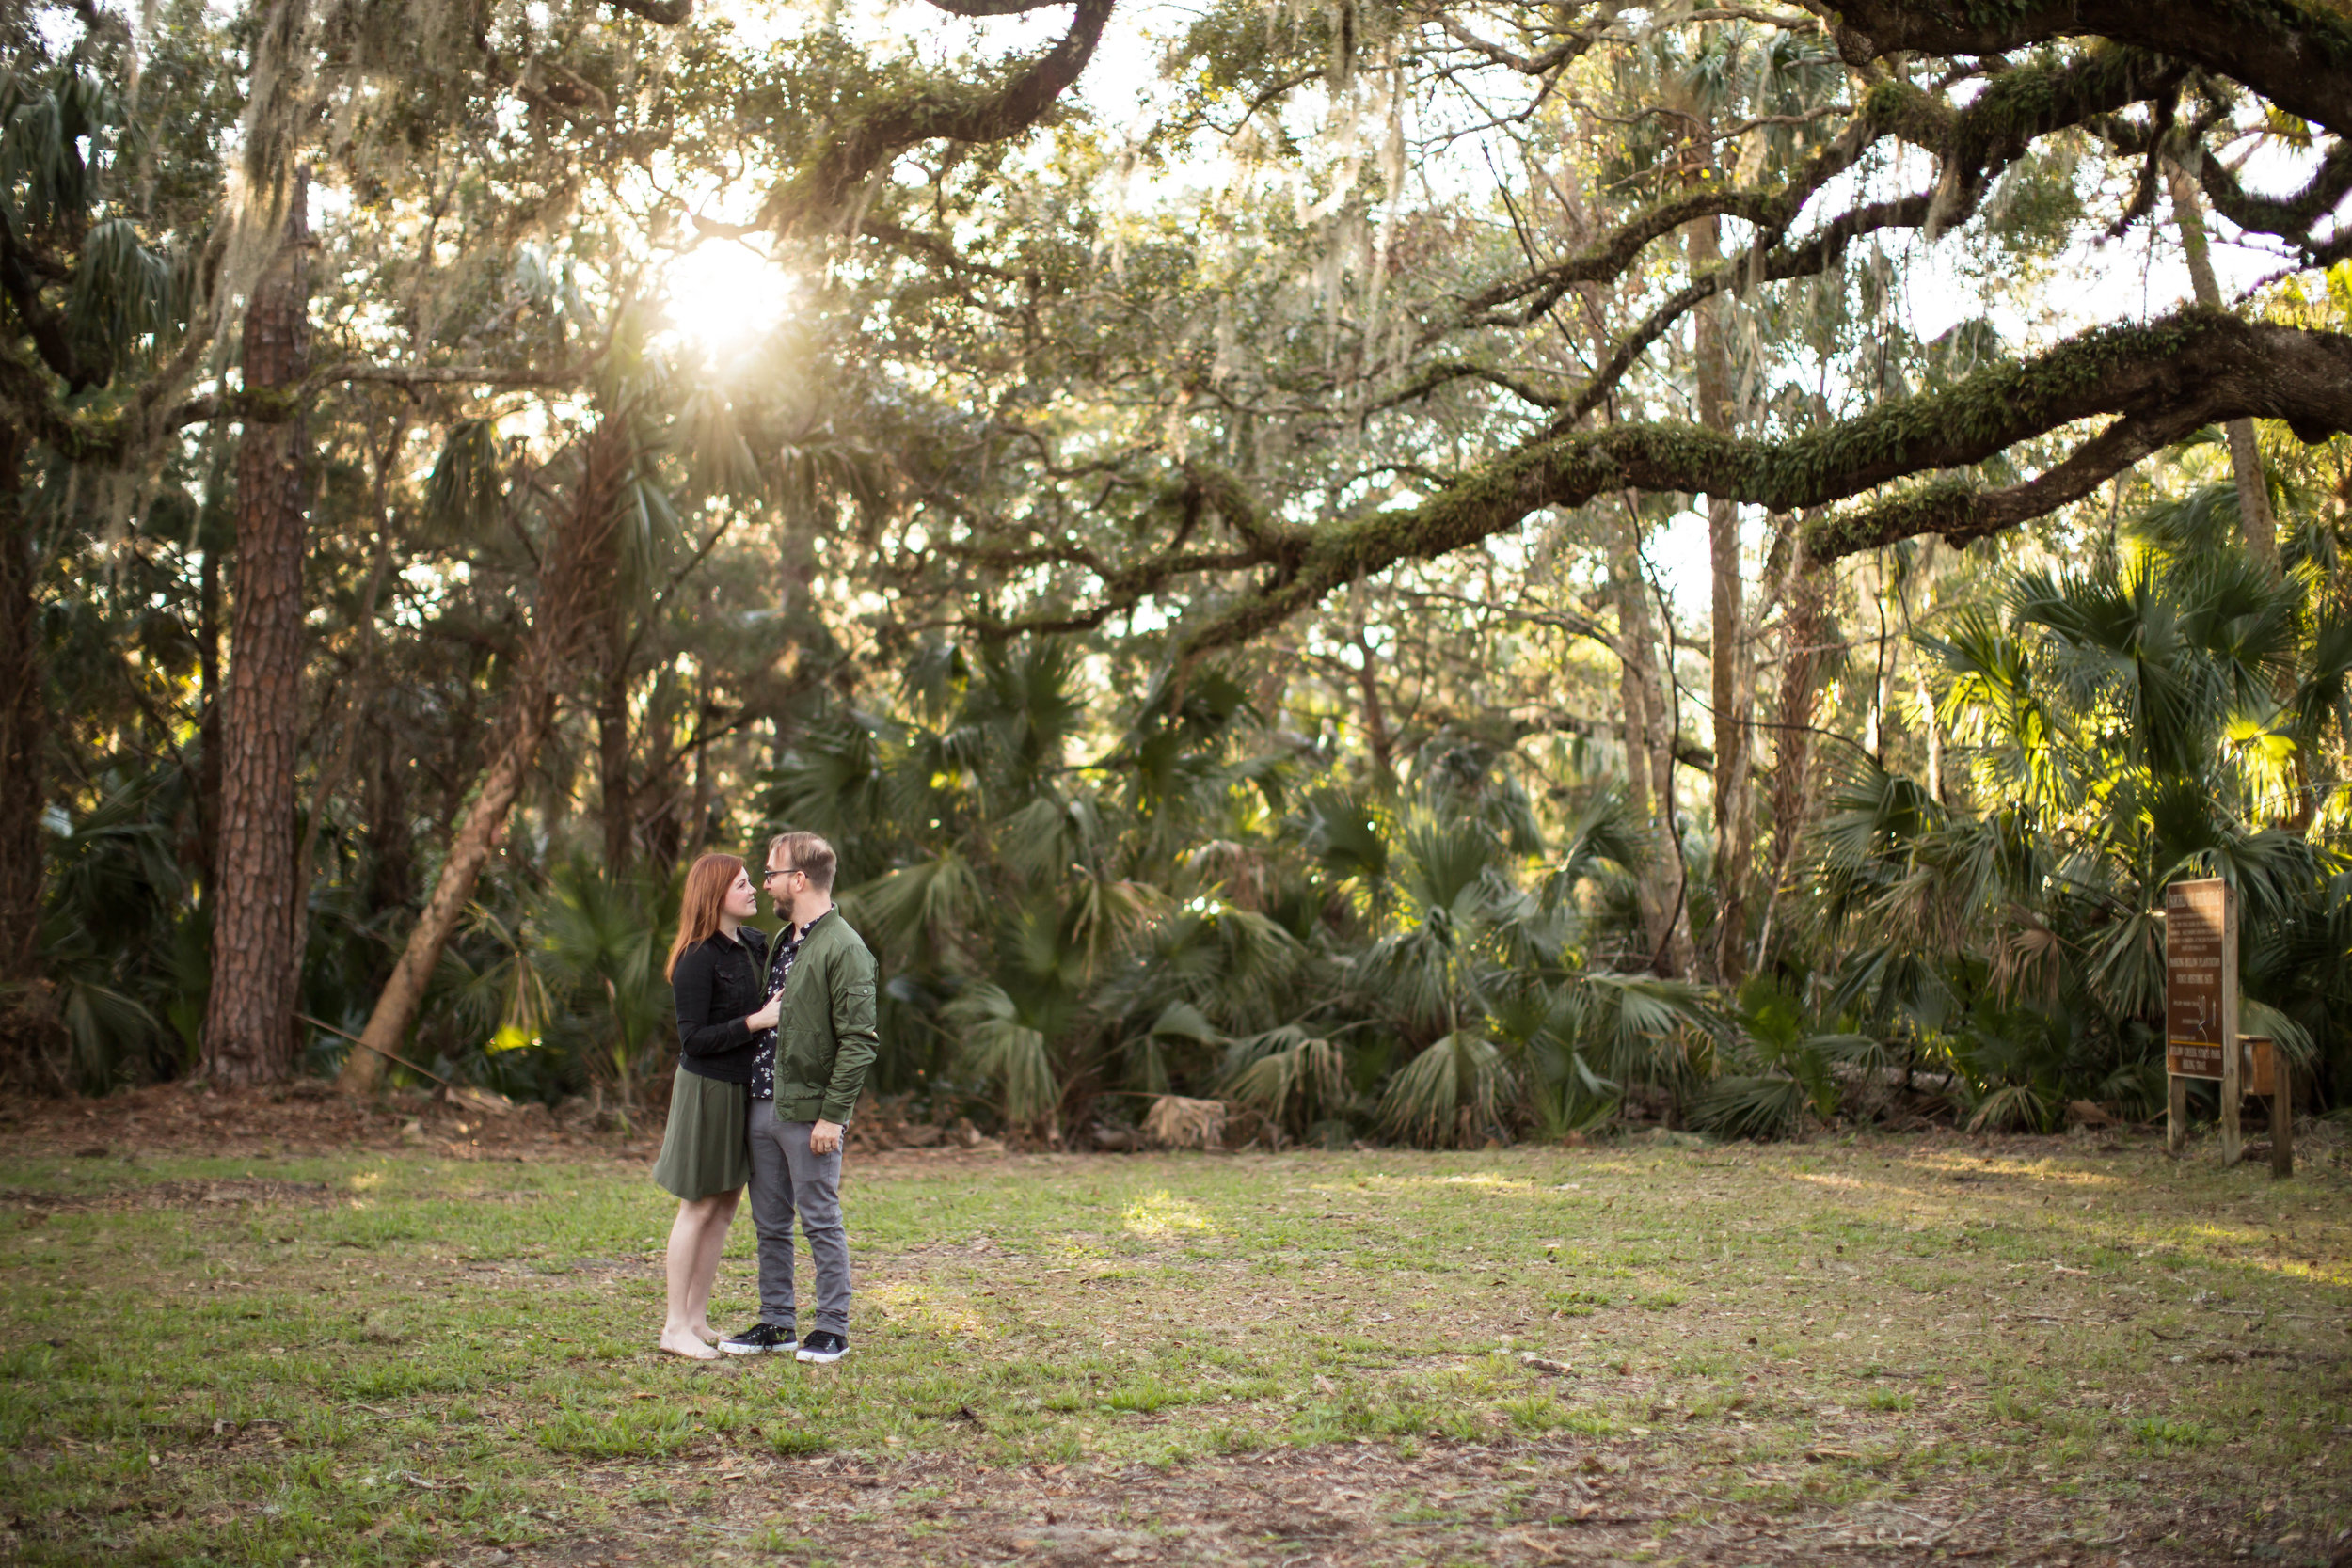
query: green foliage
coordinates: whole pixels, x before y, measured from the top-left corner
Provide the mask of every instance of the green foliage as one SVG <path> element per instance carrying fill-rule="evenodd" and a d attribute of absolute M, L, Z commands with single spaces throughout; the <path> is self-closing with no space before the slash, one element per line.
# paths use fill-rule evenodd
<path fill-rule="evenodd" d="M 250 22 L 167 0 L 129 57 L 104 7 L 28 32 L 0 87 L 11 354 L 10 423 L 28 435 L 0 531 L 40 576 L 19 611 L 47 712 L 44 963 L 58 1078 L 93 1087 L 181 1070 L 202 1016 L 215 736 L 237 586 L 233 411 L 304 415 L 312 467 L 295 819 L 311 860 L 301 1002 L 321 1067 L 368 1015 L 529 669 L 555 526 L 589 500 L 588 432 L 625 441 L 550 735 L 416 1027 L 417 1059 L 527 1094 L 640 1097 L 667 1061 L 663 950 L 683 863 L 791 825 L 835 840 L 846 909 L 884 959 L 878 1090 L 1034 1137 L 1075 1138 L 1164 1093 L 1227 1097 L 1270 1139 L 1472 1145 L 1589 1130 L 1631 1108 L 1759 1138 L 1872 1113 L 1899 1076 L 1981 1127 L 2051 1127 L 2070 1098 L 2153 1103 L 2165 880 L 2226 874 L 2245 899 L 2248 1016 L 2314 1065 L 2339 1063 L 2352 907 L 2341 773 L 2352 699 L 2340 451 L 2263 431 L 2285 578 L 2249 554 L 2210 432 L 2032 534 L 1964 555 L 1901 545 L 1825 567 L 1828 553 L 1977 516 L 1986 491 L 2050 472 L 2121 378 L 2266 321 L 2340 332 L 2352 269 L 2263 287 L 2245 308 L 2099 325 L 2029 356 L 1996 324 L 2042 318 L 2040 280 L 2102 228 L 2160 123 L 2171 156 L 2287 144 L 2331 168 L 2330 131 L 2097 40 L 1854 67 L 1820 28 L 1651 6 L 1480 16 L 1218 5 L 1145 25 L 1167 71 L 1132 135 L 1072 95 L 1018 137 L 894 137 L 893 120 L 978 110 L 1024 71 L 989 24 L 940 50 L 894 13 L 695 17 L 660 34 L 593 1 L 358 7 L 326 33 L 298 119 L 256 124 Z M 223 169 L 275 138 L 314 168 L 318 379 L 259 408 L 233 389 L 241 200 Z M 1747 549 L 1736 713 L 1698 702 L 1696 609 L 1659 591 L 1697 477 L 1768 510 Z M 1708 727 L 1744 709 L 1758 832 L 1712 842 Z M 1932 341 L 1905 325 L 1927 258 L 1979 295 Z M 696 269 L 729 256 L 770 268 L 716 284 Z M 1186 657 L 1223 631 L 1250 634 L 1246 652 Z M 1796 644 L 1800 587 L 1822 608 Z"/>
<path fill-rule="evenodd" d="M 2221 876 L 2238 894 L 2245 1012 L 2309 1068 L 2341 1053 L 2346 881 L 2331 835 L 2305 830 L 2326 802 L 2311 783 L 2312 753 L 2336 708 L 2340 641 L 2335 611 L 2305 575 L 2272 582 L 2235 543 L 2235 493 L 2210 485 L 2137 513 L 2110 548 L 2069 573 L 2031 568 L 2006 579 L 2006 613 L 1968 605 L 1920 643 L 1946 673 L 1937 713 L 1964 756 L 1982 812 L 1946 805 L 1906 776 L 1857 768 L 1834 795 L 1817 837 L 1823 920 L 1859 939 L 1822 998 L 1950 1075 L 1950 1100 L 1972 1127 L 2049 1131 L 2070 1099 L 2108 1101 L 2143 1116 L 2162 1104 L 2163 886 L 2185 877 Z M 1764 1085 L 1752 1085 L 1745 1103 L 1718 1113 L 1750 1125 L 1767 1118 Z"/>
<path fill-rule="evenodd" d="M 470 1044 L 458 1062 L 469 1074 L 544 1093 L 578 1074 L 597 1093 L 626 1106 L 675 1049 L 675 1008 L 663 966 L 677 917 L 678 885 L 599 865 L 576 855 L 554 866 L 511 924 L 491 911 L 477 909 L 474 942 L 495 957 L 477 970 L 461 946 L 449 957 L 453 1006 Z"/>
<path fill-rule="evenodd" d="M 173 939 L 191 922 L 183 876 L 167 831 L 172 797 L 182 779 L 116 773 L 95 808 L 71 824 L 51 847 L 52 866 L 40 941 L 52 962 L 53 999 L 70 1054 L 58 1076 L 84 1092 L 102 1092 L 151 1072 L 174 1070 L 193 1043 L 168 1027 L 182 1019 L 175 1008 L 203 973 L 199 964 L 191 974 L 185 944 Z"/>
<path fill-rule="evenodd" d="M 1423 752 L 1401 794 L 1364 790 L 1327 765 L 1269 750 L 1236 681 L 1215 669 L 1143 684 L 1133 705 L 1080 698 L 1077 645 L 1045 641 L 970 654 L 934 643 L 910 656 L 888 710 L 830 708 L 780 758 L 766 804 L 775 823 L 824 830 L 864 879 L 846 894 L 850 914 L 882 951 L 899 1014 L 885 1035 L 884 1078 L 946 1105 L 964 1096 L 1014 1128 L 1049 1135 L 1084 1113 L 1124 1118 L 1141 1095 L 1229 1096 L 1282 1137 L 1328 1141 L 1370 1133 L 1442 1146 L 1566 1132 L 1609 1113 L 1629 1081 L 1686 1092 L 1708 1071 L 1711 1015 L 1697 986 L 1586 970 L 1574 945 L 1643 851 L 1618 791 L 1602 784 L 1570 816 L 1557 859 L 1528 792 L 1493 754 L 1448 744 Z M 1096 762 L 1078 762 L 1085 735 L 1117 736 Z M 916 1065 L 929 1039 L 943 1042 L 936 1068 Z"/>
<path fill-rule="evenodd" d="M 1825 1121 L 1836 1115 L 1845 1093 L 1840 1069 L 1871 1072 L 1885 1065 L 1886 1053 L 1878 1040 L 1853 1032 L 1818 1032 L 1801 999 L 1766 975 L 1750 980 L 1740 990 L 1736 1037 L 1726 1050 L 1726 1071 L 1708 1085 L 1692 1108 L 1692 1124 L 1729 1137 L 1770 1138 L 1792 1135 L 1802 1130 L 1808 1117 Z"/>

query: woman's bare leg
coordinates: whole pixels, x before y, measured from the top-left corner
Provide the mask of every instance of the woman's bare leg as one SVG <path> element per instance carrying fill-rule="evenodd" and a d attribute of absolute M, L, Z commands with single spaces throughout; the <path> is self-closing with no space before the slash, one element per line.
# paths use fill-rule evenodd
<path fill-rule="evenodd" d="M 706 1232 L 715 1227 L 723 1238 L 733 1212 L 736 1194 L 724 1194 L 698 1199 L 682 1200 L 669 1238 L 667 1256 L 667 1313 L 660 1339 L 660 1350 L 693 1359 L 717 1359 L 720 1354 L 693 1330 L 693 1307 L 696 1265 L 706 1247 Z M 703 1299 L 707 1303 L 709 1286 L 704 1285 Z"/>
<path fill-rule="evenodd" d="M 711 1201 L 720 1206 L 712 1221 L 704 1227 L 693 1266 L 691 1291 L 686 1305 L 690 1328 L 707 1344 L 717 1344 L 721 1336 L 708 1322 L 708 1308 L 732 1219 L 740 1200 L 741 1189 L 716 1196 Z"/>

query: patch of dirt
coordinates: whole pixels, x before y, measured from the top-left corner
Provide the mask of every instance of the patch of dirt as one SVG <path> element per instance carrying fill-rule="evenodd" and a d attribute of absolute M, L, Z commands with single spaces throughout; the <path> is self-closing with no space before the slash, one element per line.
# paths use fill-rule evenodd
<path fill-rule="evenodd" d="M 628 1521 L 617 1528 L 483 1550 L 464 1562 L 569 1563 L 704 1560 L 714 1547 L 746 1546 L 882 1568 L 903 1564 L 1017 1562 L 1075 1568 L 1142 1564 L 1549 1564 L 1573 1562 L 1915 1564 L 1924 1560 L 2177 1565 L 2227 1561 L 2249 1547 L 2268 1558 L 2298 1555 L 2202 1512 L 2147 1506 L 2125 1513 L 2033 1489 L 1956 1478 L 1889 1489 L 1864 1500 L 1778 1511 L 1733 1496 L 1747 1486 L 1850 1488 L 1834 1454 L 1761 1465 L 1608 1441 L 1479 1446 L 1432 1442 L 1410 1458 L 1372 1443 L 1274 1450 L 1163 1469 L 1044 1465 L 989 1471 L 946 1458 L 876 1468 L 852 1461 L 690 1456 L 693 1478 L 714 1483 L 706 1502 L 631 1502 L 625 1496 L 644 1473 L 601 1471 L 586 1480 Z"/>
<path fill-rule="evenodd" d="M 662 1109 L 631 1112 L 625 1130 L 617 1117 L 576 1099 L 555 1109 L 532 1101 L 500 1108 L 466 1090 L 454 1098 L 421 1090 L 397 1090 L 357 1101 L 314 1079 L 269 1087 L 223 1090 L 161 1084 L 97 1099 L 25 1099 L 0 1108 L 0 1151 L 18 1158 L 67 1160 L 71 1174 L 88 1174 L 103 1164 L 151 1157 L 210 1156 L 229 1159 L 411 1152 L 444 1158 L 518 1162 L 543 1158 L 650 1160 L 659 1149 L 665 1117 Z M 895 1155 L 931 1166 L 1004 1154 L 1004 1144 L 979 1135 L 967 1121 L 946 1128 L 907 1120 L 902 1099 L 864 1106 L 849 1131 L 851 1151 L 862 1157 Z"/>
<path fill-rule="evenodd" d="M 332 1196 L 327 1183 L 259 1180 L 168 1180 L 92 1192 L 45 1192 L 23 1189 L 0 1189 L 0 1207 L 15 1208 L 41 1217 L 53 1212 L 174 1208 L 216 1205 L 324 1203 Z"/>
<path fill-rule="evenodd" d="M 0 1147 L 18 1158 L 71 1160 L 72 1175 L 92 1171 L 80 1162 L 121 1162 L 151 1157 L 259 1158 L 405 1151 L 459 1159 L 526 1160 L 541 1154 L 574 1161 L 599 1157 L 650 1159 L 660 1144 L 660 1119 L 636 1117 L 628 1132 L 611 1124 L 601 1128 L 585 1103 L 572 1102 L 562 1117 L 534 1102 L 495 1112 L 415 1090 L 392 1091 L 369 1099 L 345 1098 L 317 1080 L 285 1085 L 244 1090 L 194 1089 L 179 1085 L 153 1085 L 96 1100 L 25 1100 L 0 1110 Z"/>

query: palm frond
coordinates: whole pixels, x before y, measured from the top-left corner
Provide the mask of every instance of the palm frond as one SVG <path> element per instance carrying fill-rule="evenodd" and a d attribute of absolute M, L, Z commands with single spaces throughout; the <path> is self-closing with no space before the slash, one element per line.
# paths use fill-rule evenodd
<path fill-rule="evenodd" d="M 997 1085 L 1006 1119 L 1014 1124 L 1030 1124 L 1049 1113 L 1059 1101 L 1060 1089 L 1049 1057 L 1046 1034 L 1024 1019 L 1010 995 L 992 982 L 981 981 L 970 985 L 942 1009 L 942 1020 L 960 1038 L 960 1065 L 980 1079 Z"/>
<path fill-rule="evenodd" d="M 1274 1122 L 1314 1120 L 1318 1112 L 1333 1109 L 1344 1092 L 1345 1068 L 1343 1050 L 1329 1039 L 1311 1034 L 1300 1024 L 1288 1024 L 1232 1042 L 1223 1064 L 1226 1091 L 1236 1101 L 1255 1108 Z"/>
<path fill-rule="evenodd" d="M 1602 1074 L 1614 1081 L 1684 1088 L 1696 1077 L 1695 1056 L 1724 1025 L 1702 986 L 1650 975 L 1594 972 L 1575 977 L 1565 990 L 1573 1036 Z"/>
<path fill-rule="evenodd" d="M 1762 1141 L 1788 1137 L 1801 1127 L 1813 1098 L 1806 1085 L 1782 1072 L 1753 1075 L 1727 1075 L 1715 1080 L 1692 1101 L 1688 1114 L 1692 1126 L 1721 1136 Z"/>
<path fill-rule="evenodd" d="M 486 533 L 500 518 L 505 496 L 501 446 L 494 420 L 462 420 L 451 427 L 427 484 L 426 518 L 452 539 L 476 539 Z"/>
<path fill-rule="evenodd" d="M 960 850 L 948 847 L 925 862 L 893 871 L 855 890 L 857 906 L 883 942 L 898 952 L 919 952 L 954 931 L 976 926 L 986 902 L 976 869 Z"/>
<path fill-rule="evenodd" d="M 172 259 L 146 248 L 134 222 L 127 218 L 113 218 L 93 225 L 82 240 L 69 300 L 69 314 L 75 330 L 99 343 L 105 362 L 117 362 L 143 340 L 163 341 L 185 320 L 181 273 Z"/>
<path fill-rule="evenodd" d="M 1461 1030 L 1437 1039 L 1392 1077 L 1380 1103 L 1379 1119 L 1389 1132 L 1422 1147 L 1461 1146 L 1483 1142 L 1499 1124 L 1499 1110 L 1513 1087 L 1509 1067 L 1493 1042 L 1480 1035 Z"/>

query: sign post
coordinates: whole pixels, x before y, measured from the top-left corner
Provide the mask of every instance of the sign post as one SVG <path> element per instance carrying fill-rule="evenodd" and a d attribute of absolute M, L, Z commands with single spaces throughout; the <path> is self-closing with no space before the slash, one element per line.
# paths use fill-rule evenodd
<path fill-rule="evenodd" d="M 2272 1144 L 2271 1162 L 2273 1177 L 2283 1178 L 2293 1173 L 2293 1072 L 2291 1061 L 2270 1037 L 2241 1037 L 2242 1067 L 2248 1094 L 2268 1100 Z"/>
<path fill-rule="evenodd" d="M 2225 1168 L 2237 1163 L 2241 1153 L 2240 1106 L 2244 1090 L 2238 1036 L 2237 915 L 2233 893 L 2221 879 L 2208 879 L 2173 883 L 2166 889 L 2166 1035 L 2169 1096 L 2168 1148 L 2176 1154 L 2185 1147 L 2187 1126 L 2187 1079 L 2198 1077 L 2220 1080 L 2221 1157 Z"/>

